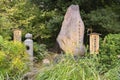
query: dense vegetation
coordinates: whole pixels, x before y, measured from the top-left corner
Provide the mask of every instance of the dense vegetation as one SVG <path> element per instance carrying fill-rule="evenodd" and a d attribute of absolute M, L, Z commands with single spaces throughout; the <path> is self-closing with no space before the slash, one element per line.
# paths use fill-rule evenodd
<path fill-rule="evenodd" d="M 120 1 L 118 0 L 77 0 L 0 0 L 0 6 L 1 4 L 0 11 L 0 34 L 4 36 L 9 36 L 4 38 L 10 39 L 11 36 L 12 38 L 12 34 L 11 32 L 13 28 L 17 28 L 22 29 L 23 35 L 23 40 L 24 38 L 24 34 L 28 32 L 32 33 L 35 41 L 38 43 L 44 43 L 50 46 L 50 45 L 55 44 L 56 38 L 60 30 L 61 24 L 63 20 L 63 18 L 68 7 L 69 6 L 72 4 L 77 4 L 81 7 L 80 8 L 81 15 L 86 27 L 85 33 L 87 33 L 87 28 L 93 28 L 93 31 L 100 33 L 102 33 L 102 36 L 104 36 L 109 33 L 119 33 L 120 31 L 119 25 L 120 25 L 119 21 L 120 19 Z M 6 33 L 10 33 L 9 35 Z"/>
<path fill-rule="evenodd" d="M 102 72 L 103 73 L 109 70 L 110 69 L 111 69 L 117 66 L 118 64 L 119 62 L 120 64 L 120 60 L 118 59 L 118 55 L 120 55 L 120 46 L 119 48 L 120 42 L 119 43 L 120 39 L 120 34 L 111 34 L 107 35 L 104 39 L 105 40 L 101 40 L 100 45 L 100 55 L 98 55 L 98 56 L 100 60 L 100 62 L 102 66 L 101 65 L 102 69 L 101 68 Z"/>
<path fill-rule="evenodd" d="M 100 74 L 101 70 L 100 72 L 100 68 L 102 68 L 102 66 L 99 62 L 98 58 L 96 56 L 89 58 L 86 57 L 82 58 L 78 57 L 76 60 L 73 56 L 67 55 L 65 56 L 61 56 L 61 61 L 57 64 L 53 64 L 44 68 L 41 70 L 40 71 L 39 76 L 38 74 L 36 80 L 62 80 L 60 79 L 65 80 L 119 80 L 120 78 L 119 74 L 120 76 L 120 74 L 118 70 L 120 69 L 119 64 L 120 66 L 120 63 L 115 67 L 112 69 L 112 68 L 107 71 L 106 73 L 102 74 Z"/>
<path fill-rule="evenodd" d="M 4 75 L 2 76 L 6 78 L 4 79 L 6 79 L 8 75 L 10 79 L 12 77 L 17 77 L 17 76 L 22 74 L 26 71 L 28 70 L 28 65 L 27 67 L 28 61 L 28 55 L 26 53 L 25 47 L 22 43 L 18 42 L 8 41 L 3 39 L 1 35 L 0 38 L 0 75 Z"/>
<path fill-rule="evenodd" d="M 119 47 L 120 43 L 117 41 L 120 41 L 120 34 L 108 34 L 104 39 L 100 41 L 100 51 L 98 55 L 91 55 L 86 53 L 86 57 L 82 57 L 74 58 L 73 56 L 69 55 L 64 55 L 60 57 L 59 58 L 58 64 L 54 64 L 54 63 L 49 66 L 46 67 L 39 71 L 41 72 L 38 74 L 36 79 L 39 80 L 71 80 L 119 80 L 120 78 L 120 61 L 118 57 L 119 53 L 120 53 L 120 49 Z"/>
<path fill-rule="evenodd" d="M 85 57 L 81 58 L 77 58 L 80 60 L 74 60 L 74 58 L 70 56 L 71 57 L 67 58 L 62 57 L 63 61 L 61 61 L 57 64 L 52 64 L 48 67 L 43 70 L 42 73 L 38 74 L 37 77 L 38 80 L 46 80 L 44 79 L 52 80 L 56 79 L 60 80 L 63 79 L 70 80 L 68 79 L 75 80 L 80 80 L 78 79 L 85 80 L 93 80 L 93 78 L 96 80 L 119 80 L 120 78 L 120 70 L 119 72 L 120 64 L 120 60 L 118 59 L 118 55 L 120 55 L 120 46 L 119 48 L 120 42 L 120 0 L 0 0 L 0 80 L 5 80 L 8 75 L 10 79 L 14 80 L 21 79 L 22 74 L 27 71 L 26 59 L 27 61 L 27 56 L 25 51 L 25 47 L 22 43 L 18 42 L 15 42 L 11 41 L 13 37 L 13 30 L 17 28 L 22 30 L 22 38 L 23 42 L 25 40 L 24 35 L 29 32 L 33 34 L 34 46 L 34 55 L 36 58 L 37 62 L 42 60 L 49 53 L 54 53 L 48 51 L 53 51 L 58 52 L 58 48 L 56 46 L 56 39 L 61 27 L 64 16 L 67 9 L 71 4 L 75 4 L 79 5 L 80 9 L 80 13 L 83 21 L 85 25 L 85 43 L 86 47 L 89 43 L 88 41 L 89 39 L 87 35 L 89 32 L 88 28 L 92 28 L 93 32 L 101 33 L 100 48 L 99 54 L 94 57 L 93 55 L 89 55 L 89 52 L 86 52 Z M 63 76 L 59 76 L 60 74 L 64 74 Z M 70 77 L 66 76 L 68 75 L 72 75 Z M 81 66 L 78 65 L 83 65 Z"/>

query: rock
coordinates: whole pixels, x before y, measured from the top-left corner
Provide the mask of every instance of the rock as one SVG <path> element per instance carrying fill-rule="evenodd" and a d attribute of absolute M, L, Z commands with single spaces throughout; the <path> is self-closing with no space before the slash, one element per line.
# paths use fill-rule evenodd
<path fill-rule="evenodd" d="M 48 59 L 43 59 L 42 61 L 44 65 L 49 65 L 50 64 L 50 60 Z"/>
<path fill-rule="evenodd" d="M 120 59 L 120 55 L 117 55 L 119 59 Z"/>
<path fill-rule="evenodd" d="M 84 53 L 83 49 L 84 49 L 83 43 L 84 35 L 84 24 L 81 18 L 79 10 L 79 6 L 77 5 L 71 5 L 68 9 L 65 15 L 64 20 L 62 24 L 61 30 L 57 38 L 57 41 L 60 47 L 65 53 L 69 53 L 77 55 L 83 55 Z M 79 50 L 79 54 L 78 52 Z"/>

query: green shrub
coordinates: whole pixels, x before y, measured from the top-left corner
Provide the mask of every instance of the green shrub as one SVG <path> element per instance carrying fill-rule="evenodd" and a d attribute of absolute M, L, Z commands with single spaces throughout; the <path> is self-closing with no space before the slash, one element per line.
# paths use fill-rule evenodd
<path fill-rule="evenodd" d="M 7 76 L 5 75 L 6 73 L 11 77 L 12 76 L 16 76 L 21 73 L 23 73 L 26 69 L 27 71 L 27 66 L 26 61 L 27 63 L 28 58 L 25 47 L 21 42 L 18 42 L 8 41 L 4 40 L 0 35 L 0 71 L 3 75 Z"/>
<path fill-rule="evenodd" d="M 119 67 L 120 63 L 119 62 L 118 66 L 114 67 L 116 68 L 110 69 L 106 74 L 105 72 L 105 77 L 110 80 L 120 80 L 120 65 Z"/>
<path fill-rule="evenodd" d="M 98 55 L 99 57 L 100 66 L 103 67 L 101 69 L 101 73 L 105 73 L 106 72 L 110 69 L 115 68 L 118 64 L 119 62 L 118 55 L 120 55 L 120 34 L 110 34 L 106 36 L 103 41 L 100 42 L 100 54 Z"/>
<path fill-rule="evenodd" d="M 35 80 L 100 80 L 100 76 L 97 70 L 96 65 L 97 61 L 95 64 L 95 59 L 90 58 L 92 59 L 84 58 L 79 58 L 76 60 L 71 56 L 66 56 L 62 58 L 61 59 L 61 60 L 58 64 L 52 65 L 43 69 L 41 69 L 39 74 L 37 75 L 37 79 Z"/>
<path fill-rule="evenodd" d="M 36 60 L 39 61 L 43 59 L 48 53 L 48 51 L 45 44 L 40 44 L 34 43 L 34 55 Z"/>

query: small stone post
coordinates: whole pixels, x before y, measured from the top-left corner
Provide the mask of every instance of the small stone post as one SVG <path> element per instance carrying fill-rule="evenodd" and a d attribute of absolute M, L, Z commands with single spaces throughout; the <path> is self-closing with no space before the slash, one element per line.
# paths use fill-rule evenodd
<path fill-rule="evenodd" d="M 21 30 L 17 29 L 16 28 L 13 32 L 14 36 L 14 41 L 18 41 L 21 42 Z"/>
<path fill-rule="evenodd" d="M 30 57 L 30 65 L 33 66 L 33 45 L 32 34 L 28 33 L 25 35 L 26 41 L 25 39 L 24 43 L 26 47 L 26 50 Z"/>
<path fill-rule="evenodd" d="M 95 54 L 93 53 L 98 54 L 99 52 L 99 35 L 101 34 L 96 33 L 92 33 L 88 35 L 90 35 L 90 54 Z"/>

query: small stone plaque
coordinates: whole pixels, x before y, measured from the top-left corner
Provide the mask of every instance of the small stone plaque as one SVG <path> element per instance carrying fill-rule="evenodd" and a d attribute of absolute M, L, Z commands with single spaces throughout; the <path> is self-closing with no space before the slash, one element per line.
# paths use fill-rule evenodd
<path fill-rule="evenodd" d="M 99 52 L 99 35 L 101 34 L 95 33 L 91 33 L 90 36 L 90 54 L 94 54 L 94 53 L 98 54 Z"/>
<path fill-rule="evenodd" d="M 17 29 L 15 29 L 14 32 L 14 41 L 20 41 L 21 43 L 21 30 Z"/>

